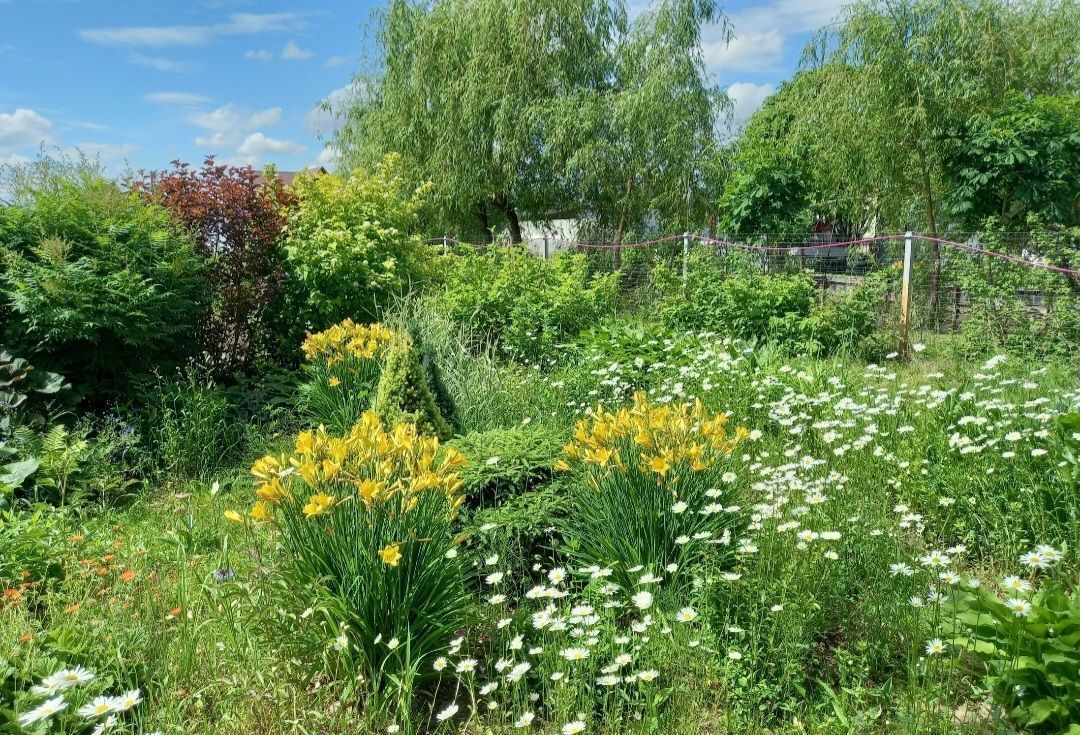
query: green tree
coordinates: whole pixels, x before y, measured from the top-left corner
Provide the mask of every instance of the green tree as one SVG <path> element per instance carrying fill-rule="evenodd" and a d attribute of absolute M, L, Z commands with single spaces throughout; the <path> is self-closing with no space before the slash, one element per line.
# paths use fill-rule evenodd
<path fill-rule="evenodd" d="M 718 164 L 724 153 L 716 140 L 716 123 L 730 108 L 730 99 L 709 82 L 701 51 L 701 27 L 719 23 L 722 41 L 730 37 L 727 21 L 712 2 L 681 0 L 661 3 L 637 17 L 614 52 L 611 87 L 587 91 L 556 102 L 556 124 L 552 125 L 553 149 L 568 156 L 557 163 L 577 192 L 577 210 L 589 215 L 603 235 L 621 243 L 626 232 L 641 232 L 649 225 L 662 232 L 696 229 L 715 208 L 715 192 L 724 168 Z"/>
<path fill-rule="evenodd" d="M 1080 7 L 1075 0 L 861 0 L 845 8 L 839 23 L 822 31 L 806 51 L 804 67 L 817 70 L 815 82 L 804 89 L 792 131 L 812 154 L 814 175 L 825 199 L 833 199 L 854 210 L 870 204 L 886 228 L 916 226 L 934 234 L 941 214 L 942 164 L 949 145 L 949 134 L 974 112 L 991 110 L 1012 91 L 1024 94 L 1074 92 L 1079 82 L 1076 60 L 1080 47 Z"/>
<path fill-rule="evenodd" d="M 945 161 L 946 202 L 952 214 L 971 228 L 979 227 L 987 217 L 996 217 L 1000 227 L 1015 229 L 1024 227 L 1030 213 L 1065 227 L 1080 226 L 1080 97 L 1041 96 L 1030 99 L 1016 96 L 997 109 L 973 115 L 958 130 Z"/>
<path fill-rule="evenodd" d="M 808 231 L 813 224 L 813 215 L 809 207 L 810 188 L 805 167 L 799 159 L 785 151 L 761 146 L 748 146 L 741 150 L 734 160 L 734 170 L 724 189 L 720 204 L 722 215 L 719 228 L 726 233 L 740 236 L 752 233 L 795 233 Z"/>
<path fill-rule="evenodd" d="M 666 218 L 704 200 L 706 160 L 712 150 L 712 132 L 724 96 L 706 84 L 699 43 L 701 24 L 722 19 L 712 0 L 666 0 L 628 25 L 624 3 L 605 0 L 439 0 L 429 3 L 395 0 L 376 16 L 378 55 L 356 78 L 357 95 L 343 112 L 344 124 L 336 139 L 346 168 L 365 168 L 388 152 L 400 153 L 410 181 L 435 181 L 432 224 L 465 236 L 486 235 L 491 227 L 505 220 L 513 241 L 520 241 L 520 219 L 542 219 L 557 211 L 594 218 L 620 231 L 657 213 Z"/>

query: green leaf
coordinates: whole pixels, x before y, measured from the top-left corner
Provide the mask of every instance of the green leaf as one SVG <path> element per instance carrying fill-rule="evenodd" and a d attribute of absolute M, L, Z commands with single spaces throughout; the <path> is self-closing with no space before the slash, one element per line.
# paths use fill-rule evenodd
<path fill-rule="evenodd" d="M 32 458 L 0 466 L 0 485 L 18 486 L 35 472 L 40 466 L 39 460 Z"/>

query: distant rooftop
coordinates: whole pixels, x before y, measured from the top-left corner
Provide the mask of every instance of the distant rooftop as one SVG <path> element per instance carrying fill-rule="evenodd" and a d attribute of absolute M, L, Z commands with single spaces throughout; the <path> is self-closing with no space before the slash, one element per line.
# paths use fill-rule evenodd
<path fill-rule="evenodd" d="M 296 176 L 301 173 L 313 173 L 321 175 L 329 173 L 323 166 L 310 167 L 301 171 L 284 171 L 278 170 L 276 173 L 278 180 L 286 187 L 291 186 Z M 257 183 L 261 184 L 265 180 L 261 171 L 256 178 Z"/>

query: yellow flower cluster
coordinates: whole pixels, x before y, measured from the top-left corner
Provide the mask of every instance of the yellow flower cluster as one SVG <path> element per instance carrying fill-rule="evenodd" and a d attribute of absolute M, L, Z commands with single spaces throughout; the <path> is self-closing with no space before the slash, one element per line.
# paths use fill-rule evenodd
<path fill-rule="evenodd" d="M 310 519 L 329 512 L 343 502 L 360 502 L 368 511 L 380 504 L 398 502 L 395 512 L 407 513 L 417 506 L 421 492 L 438 492 L 446 494 L 452 512 L 465 500 L 460 491 L 463 484 L 457 471 L 465 462 L 464 455 L 450 447 L 440 448 L 439 438 L 421 435 L 413 423 L 400 423 L 387 430 L 373 412 L 367 412 L 345 436 L 331 436 L 323 427 L 299 433 L 292 456 L 266 456 L 255 462 L 251 471 L 257 482 L 256 499 L 250 515 L 258 521 L 271 520 L 274 507 L 297 497 L 302 504 L 302 513 Z M 384 555 L 386 563 L 397 564 L 394 554 Z"/>
<path fill-rule="evenodd" d="M 320 358 L 325 358 L 329 366 L 349 355 L 359 358 L 371 359 L 380 348 L 391 339 L 394 331 L 379 323 L 368 325 L 358 324 L 349 318 L 321 332 L 308 334 L 302 345 L 302 349 L 308 362 Z"/>
<path fill-rule="evenodd" d="M 602 468 L 615 467 L 626 472 L 628 461 L 643 471 L 663 478 L 674 468 L 685 465 L 695 472 L 709 469 L 718 457 L 729 455 L 737 444 L 748 436 L 749 432 L 741 426 L 729 434 L 726 427 L 727 419 L 724 415 L 709 415 L 699 400 L 693 407 L 685 405 L 652 405 L 642 393 L 636 393 L 632 406 L 611 413 L 599 405 L 590 419 L 579 421 L 576 425 L 572 442 L 563 447 L 568 458 L 558 461 L 555 469 L 570 470 L 573 462 Z"/>

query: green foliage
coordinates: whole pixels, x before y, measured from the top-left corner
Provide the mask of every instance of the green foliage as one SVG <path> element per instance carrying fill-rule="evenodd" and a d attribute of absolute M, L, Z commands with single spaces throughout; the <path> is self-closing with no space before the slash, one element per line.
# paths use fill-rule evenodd
<path fill-rule="evenodd" d="M 584 255 L 560 254 L 550 260 L 539 259 L 518 248 L 493 248 L 482 254 L 456 256 L 448 262 L 445 289 L 437 298 L 450 317 L 470 332 L 474 348 L 493 343 L 503 355 L 528 363 L 551 362 L 560 346 L 571 341 L 583 330 L 595 325 L 614 310 L 618 276 L 614 273 L 590 276 Z"/>
<path fill-rule="evenodd" d="M 285 231 L 286 264 L 290 278 L 284 312 L 288 323 L 282 325 L 291 344 L 298 343 L 305 330 L 318 331 L 351 316 L 362 320 L 376 320 L 392 299 L 424 281 L 423 242 L 418 233 L 417 216 L 431 185 L 410 186 L 402 175 L 400 159 L 389 155 L 369 172 L 353 172 L 345 178 L 332 175 L 306 175 L 298 177 L 293 186 L 297 204 L 290 210 Z"/>
<path fill-rule="evenodd" d="M 414 424 L 425 434 L 448 438 L 453 432 L 438 408 L 411 337 L 407 332 L 399 332 L 392 337 L 385 351 L 384 362 L 374 396 L 372 408 L 376 415 L 387 425 L 404 422 Z"/>
<path fill-rule="evenodd" d="M 191 364 L 175 375 L 159 378 L 145 393 L 142 421 L 145 435 L 157 469 L 171 478 L 206 480 L 228 460 L 236 457 L 242 437 L 242 428 L 237 421 L 225 389 L 214 382 L 206 368 Z"/>
<path fill-rule="evenodd" d="M 713 128 L 727 98 L 709 83 L 700 42 L 702 27 L 715 23 L 726 34 L 723 16 L 712 1 L 657 3 L 628 23 L 625 2 L 540 0 L 524 5 L 495 1 L 442 0 L 429 4 L 395 0 L 376 15 L 376 51 L 355 80 L 356 93 L 337 111 L 346 121 L 334 140 L 348 168 L 366 169 L 390 152 L 400 153 L 410 182 L 436 181 L 431 218 L 448 233 L 487 240 L 491 229 L 505 222 L 514 241 L 520 240 L 520 219 L 547 219 L 554 211 L 589 211 L 610 231 L 624 232 L 654 216 L 665 222 L 701 215 L 708 198 L 707 162 L 715 152 Z"/>
<path fill-rule="evenodd" d="M 998 107 L 987 112 L 979 112 L 964 121 L 945 159 L 946 202 L 954 216 L 969 227 L 979 227 L 989 217 L 996 217 L 1003 229 L 1012 230 L 1026 226 L 1029 214 L 1065 226 L 1080 226 L 1080 97 L 1064 96 L 1011 97 Z"/>
<path fill-rule="evenodd" d="M 559 545 L 558 529 L 563 519 L 571 509 L 571 495 L 566 478 L 557 478 L 552 481 L 537 485 L 528 491 L 501 497 L 499 503 L 464 511 L 461 523 L 463 532 L 471 539 L 467 550 L 477 564 L 482 564 L 491 550 L 497 550 L 501 565 L 524 569 L 546 557 L 550 558 L 551 551 Z M 529 580 L 526 576 L 520 582 L 526 586 Z"/>
<path fill-rule="evenodd" d="M 802 71 L 756 114 L 746 130 L 752 145 L 764 151 L 769 144 L 804 161 L 819 213 L 859 234 L 872 225 L 886 229 L 939 229 L 952 131 L 964 130 L 964 122 L 975 110 L 992 110 L 1014 93 L 1024 97 L 1074 94 L 1079 86 L 1075 68 L 1065 60 L 1076 57 L 1080 12 L 1074 2 L 975 0 L 863 0 L 846 5 L 836 21 L 823 28 L 805 49 Z M 757 137 L 764 126 L 768 135 Z"/>
<path fill-rule="evenodd" d="M 1000 350 L 1016 356 L 1035 355 L 1068 359 L 1075 355 L 1075 346 L 1080 336 L 1080 283 L 1076 276 L 990 258 L 977 258 L 961 251 L 943 253 L 943 274 L 957 285 L 967 300 L 970 312 L 960 327 L 961 339 L 957 346 L 961 355 L 978 358 Z M 1080 263 L 1076 244 L 1080 239 L 1080 228 L 1061 229 L 1049 225 L 1033 214 L 1026 222 L 1030 233 L 1019 240 L 1002 229 L 994 217 L 986 221 L 980 234 L 980 247 L 1026 259 L 1032 258 L 1060 267 L 1075 269 Z M 955 303 L 941 307 L 952 312 L 944 317 L 955 323 L 959 318 L 959 305 Z"/>
<path fill-rule="evenodd" d="M 672 324 L 691 329 L 715 329 L 727 334 L 743 338 L 774 336 L 781 341 L 795 336 L 799 323 L 809 315 L 816 296 L 816 289 L 811 278 L 803 273 L 763 273 L 751 264 L 736 265 L 734 273 L 727 273 L 713 252 L 694 254 L 684 285 L 674 280 L 667 288 L 668 294 L 661 308 L 664 320 Z"/>
<path fill-rule="evenodd" d="M 583 384 L 594 385 L 595 381 L 570 365 L 546 375 L 514 363 L 498 359 L 493 350 L 483 347 L 483 340 L 447 314 L 440 296 L 430 295 L 405 301 L 391 319 L 395 329 L 406 329 L 422 347 L 428 363 L 433 369 L 427 375 L 437 375 L 450 411 L 443 416 L 453 416 L 454 425 L 460 432 L 481 431 L 533 422 L 569 427 L 576 409 L 570 398 L 583 393 Z"/>
<path fill-rule="evenodd" d="M 811 355 L 831 354 L 843 349 L 865 353 L 870 350 L 878 323 L 879 311 L 883 302 L 887 285 L 885 280 L 870 275 L 860 285 L 835 293 L 830 293 L 821 304 L 815 306 L 799 327 L 802 334 L 802 350 Z"/>
<path fill-rule="evenodd" d="M 34 406 L 35 402 L 48 403 L 46 397 L 60 396 L 71 390 L 71 386 L 57 373 L 36 370 L 26 359 L 16 357 L 9 351 L 0 348 L 0 437 L 4 436 L 20 425 L 40 425 L 46 423 L 49 418 L 40 411 L 47 410 L 47 406 Z"/>
<path fill-rule="evenodd" d="M 0 588 L 16 587 L 25 582 L 47 582 L 61 577 L 63 570 L 60 560 L 66 541 L 66 537 L 62 513 L 43 507 L 39 507 L 28 513 L 0 509 Z"/>
<path fill-rule="evenodd" d="M 1029 604 L 1029 612 L 1017 614 L 990 589 L 958 590 L 957 626 L 948 625 L 954 644 L 970 651 L 987 665 L 987 686 L 992 691 L 995 702 L 1007 710 L 1011 718 L 1027 731 L 1074 735 L 1080 722 L 1080 683 L 1076 675 L 1080 662 L 1080 590 L 1069 591 L 1058 582 L 1044 585 L 1026 600 L 1027 594 L 1013 599 Z"/>
<path fill-rule="evenodd" d="M 92 168 L 45 160 L 26 170 L 14 181 L 15 203 L 0 209 L 0 254 L 4 300 L 12 313 L 2 337 L 19 352 L 72 378 L 81 392 L 98 400 L 126 395 L 134 379 L 149 375 L 156 367 L 178 362 L 195 351 L 197 334 L 206 312 L 206 287 L 199 258 L 190 242 L 165 209 L 126 192 Z"/>
<path fill-rule="evenodd" d="M 801 233 L 809 231 L 813 223 L 813 217 L 808 208 L 809 196 L 808 171 L 799 160 L 777 148 L 774 141 L 767 141 L 758 146 L 747 141 L 733 160 L 734 170 L 723 191 L 720 202 L 721 219 L 720 226 L 721 231 L 737 236 L 753 233 Z"/>
<path fill-rule="evenodd" d="M 505 502 L 509 497 L 526 492 L 549 479 L 555 462 L 559 457 L 564 439 L 563 432 L 529 424 L 506 429 L 471 432 L 454 440 L 451 445 L 463 453 L 467 461 L 461 472 L 466 493 L 475 504 L 485 501 Z"/>

